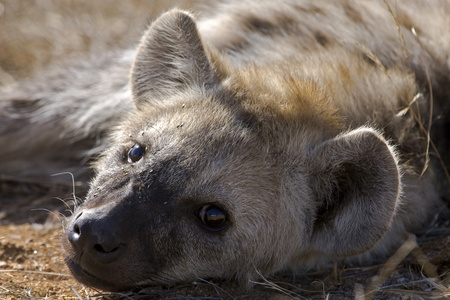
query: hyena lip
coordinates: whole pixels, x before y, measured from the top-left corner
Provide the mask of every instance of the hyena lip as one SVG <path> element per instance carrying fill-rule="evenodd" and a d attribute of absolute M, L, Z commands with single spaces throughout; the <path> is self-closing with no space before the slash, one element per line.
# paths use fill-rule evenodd
<path fill-rule="evenodd" d="M 103 279 L 101 279 L 91 274 L 84 269 L 78 263 L 67 257 L 65 259 L 66 263 L 74 277 L 80 282 L 85 285 L 103 290 L 112 291 L 120 291 L 129 290 L 131 287 L 128 288 L 111 283 Z"/>

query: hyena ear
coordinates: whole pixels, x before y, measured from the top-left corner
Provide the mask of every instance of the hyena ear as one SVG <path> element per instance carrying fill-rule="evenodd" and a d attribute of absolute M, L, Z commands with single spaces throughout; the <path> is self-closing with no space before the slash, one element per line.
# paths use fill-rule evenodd
<path fill-rule="evenodd" d="M 162 100 L 170 94 L 184 91 L 188 87 L 201 87 L 207 85 L 212 79 L 212 73 L 208 59 L 199 36 L 195 22 L 189 13 L 175 9 L 160 16 L 148 29 L 141 40 L 131 72 L 131 85 L 133 98 L 137 106 L 146 101 L 154 102 Z"/>
<path fill-rule="evenodd" d="M 360 128 L 327 141 L 315 148 L 311 154 L 313 176 L 312 180 L 313 190 L 317 200 L 316 217 L 312 237 L 312 245 L 315 250 L 329 255 L 343 257 L 355 255 L 371 249 L 377 243 L 390 227 L 398 202 L 401 190 L 399 170 L 395 154 L 383 137 L 374 130 L 367 128 Z"/>

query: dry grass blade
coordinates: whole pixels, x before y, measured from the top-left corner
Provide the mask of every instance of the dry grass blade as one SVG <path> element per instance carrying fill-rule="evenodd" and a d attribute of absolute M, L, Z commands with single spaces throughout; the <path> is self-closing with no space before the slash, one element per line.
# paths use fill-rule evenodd
<path fill-rule="evenodd" d="M 0 67 L 0 86 L 3 85 L 9 85 L 15 83 L 16 81 L 13 77 L 6 72 Z"/>
<path fill-rule="evenodd" d="M 419 115 L 412 109 L 410 109 L 412 105 L 408 105 L 407 108 L 401 110 L 396 116 L 400 116 L 410 110 L 412 115 L 419 127 L 423 134 L 425 134 L 427 139 L 427 145 L 425 153 L 426 159 L 424 166 L 421 172 L 422 176 L 428 167 L 429 157 L 429 147 L 431 146 L 434 154 L 439 161 L 441 165 L 447 180 L 450 184 L 450 175 L 442 158 L 435 144 L 431 138 L 430 132 L 431 133 L 432 116 L 433 104 L 432 93 L 430 90 L 430 111 L 428 124 L 428 128 L 425 128 L 422 121 L 420 119 Z M 415 98 L 420 94 L 417 94 L 410 103 L 411 104 L 415 103 L 421 97 Z M 431 84 L 430 79 L 428 81 L 429 87 L 431 90 Z"/>
<path fill-rule="evenodd" d="M 364 289 L 362 285 L 358 283 L 357 282 L 354 286 L 354 291 L 355 299 L 358 300 L 365 300 L 365 296 Z"/>
<path fill-rule="evenodd" d="M 0 269 L 0 273 L 12 273 L 16 272 L 34 274 L 46 275 L 62 277 L 67 277 L 71 278 L 72 277 L 70 274 L 66 274 L 54 272 L 35 271 L 24 270 L 10 269 Z"/>
<path fill-rule="evenodd" d="M 435 280 L 439 278 L 436 268 L 427 258 L 423 252 L 418 246 L 417 248 L 413 249 L 412 253 L 414 257 L 420 265 L 421 265 L 426 276 Z"/>
<path fill-rule="evenodd" d="M 270 281 L 263 276 L 258 270 L 257 272 L 258 274 L 263 281 L 264 282 L 251 281 L 251 283 L 258 285 L 264 286 L 265 287 L 279 292 L 291 298 L 298 299 L 308 299 L 294 292 L 284 288 L 271 281 Z"/>
<path fill-rule="evenodd" d="M 427 64 L 424 62 L 422 63 L 426 76 L 428 85 L 429 93 L 429 110 L 428 125 L 426 129 L 424 127 L 422 122 L 417 114 L 413 112 L 414 117 L 419 125 L 422 132 L 426 135 L 427 143 L 425 154 L 425 162 L 420 175 L 423 175 L 427 169 L 429 165 L 430 146 L 432 147 L 442 166 L 447 179 L 450 184 L 450 176 L 442 159 L 440 155 L 431 138 L 431 130 L 433 115 L 433 90 L 430 76 Z M 404 36 L 397 18 L 387 0 L 383 0 L 386 6 L 396 25 L 397 30 L 400 38 L 408 65 L 411 66 L 410 59 Z M 411 30 L 419 45 L 423 48 L 422 44 L 418 38 L 417 33 L 414 27 Z M 405 113 L 414 101 L 414 99 L 406 109 Z M 398 113 L 400 114 L 403 113 L 403 110 Z M 372 56 L 368 56 L 372 59 Z"/>
<path fill-rule="evenodd" d="M 82 296 L 71 286 L 70 287 L 71 291 L 75 294 L 78 299 L 83 300 Z"/>
<path fill-rule="evenodd" d="M 399 34 L 403 47 L 404 53 L 405 51 L 405 56 L 408 62 L 408 65 L 412 65 L 411 64 L 407 47 L 406 48 L 406 43 L 399 23 L 397 18 L 394 14 L 387 0 L 383 0 L 396 25 L 397 30 Z"/>
<path fill-rule="evenodd" d="M 427 79 L 429 90 L 430 95 L 429 98 L 429 104 L 430 108 L 429 109 L 429 114 L 428 127 L 425 132 L 426 133 L 427 141 L 426 153 L 425 154 L 426 159 L 425 164 L 421 173 L 421 177 L 423 175 L 428 167 L 429 161 L 429 150 L 431 142 L 431 129 L 433 114 L 433 90 L 429 73 L 428 68 L 426 64 L 424 64 L 425 73 L 427 77 Z"/>
<path fill-rule="evenodd" d="M 356 41 L 354 41 L 355 45 L 357 45 L 360 49 L 362 51 L 366 54 L 368 58 L 372 60 L 383 72 L 389 79 L 391 79 L 385 67 L 384 66 L 375 54 L 369 49 L 360 43 Z"/>
<path fill-rule="evenodd" d="M 423 97 L 423 94 L 421 93 L 417 93 L 405 108 L 399 111 L 396 115 L 396 117 L 401 117 L 405 115 L 410 109 L 412 105 L 412 104 L 416 103 L 416 101 Z"/>
<path fill-rule="evenodd" d="M 431 281 L 431 284 L 435 287 L 435 291 L 431 294 L 437 299 L 437 298 L 441 299 L 440 297 L 448 299 L 450 299 L 450 273 L 449 273 L 448 273 L 441 282 L 438 283 L 434 281 Z M 449 272 L 450 272 L 450 270 L 448 270 Z"/>
<path fill-rule="evenodd" d="M 378 275 L 373 278 L 371 284 L 368 286 L 366 294 L 366 299 L 369 300 L 373 299 L 375 295 L 379 290 L 382 285 L 391 274 L 398 265 L 405 259 L 407 255 L 411 253 L 412 250 L 418 247 L 415 235 L 410 234 L 407 240 L 403 244 L 396 252 L 393 256 L 391 256 L 381 269 Z"/>

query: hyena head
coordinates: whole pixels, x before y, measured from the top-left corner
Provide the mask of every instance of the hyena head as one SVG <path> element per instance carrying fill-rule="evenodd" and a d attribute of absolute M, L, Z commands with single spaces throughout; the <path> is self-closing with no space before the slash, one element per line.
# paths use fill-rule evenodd
<path fill-rule="evenodd" d="M 175 10 L 160 17 L 148 30 L 142 40 L 131 73 L 131 85 L 135 109 L 115 131 L 111 148 L 107 150 L 97 164 L 97 173 L 85 202 L 74 214 L 66 226 L 64 243 L 67 264 L 77 279 L 88 285 L 107 290 L 122 290 L 145 285 L 162 284 L 166 285 L 203 278 L 236 278 L 244 280 L 308 262 L 318 256 L 351 256 L 371 249 L 389 228 L 397 203 L 399 191 L 399 174 L 395 156 L 387 143 L 375 130 L 364 128 L 344 133 L 324 93 L 311 82 L 295 80 L 292 76 L 277 75 L 274 69 L 266 70 L 248 69 L 235 71 L 222 57 L 202 43 L 193 18 L 187 13 Z"/>

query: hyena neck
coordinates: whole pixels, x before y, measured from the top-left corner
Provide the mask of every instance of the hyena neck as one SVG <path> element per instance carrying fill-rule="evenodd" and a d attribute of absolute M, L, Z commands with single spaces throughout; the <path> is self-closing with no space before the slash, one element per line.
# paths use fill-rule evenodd
<path fill-rule="evenodd" d="M 414 75 L 401 68 L 393 67 L 384 70 L 371 62 L 362 53 L 353 53 L 338 47 L 322 52 L 312 53 L 307 58 L 289 57 L 284 61 L 272 61 L 268 63 L 237 65 L 232 63 L 222 56 L 217 57 L 211 49 L 209 56 L 223 85 L 238 97 L 237 102 L 259 122 L 260 133 L 270 143 L 273 150 L 292 158 L 299 153 L 298 149 L 308 150 L 312 145 L 316 145 L 345 131 L 366 127 L 370 127 L 382 132 L 387 139 L 396 144 L 402 169 L 418 173 L 425 164 L 426 138 L 414 118 L 413 113 L 425 120 L 428 113 L 427 108 L 419 105 L 413 109 L 409 104 L 411 100 L 421 95 Z M 409 113 L 401 114 L 406 108 Z M 295 136 L 303 136 L 297 140 Z"/>
<path fill-rule="evenodd" d="M 355 128 L 366 125 L 379 124 L 383 127 L 386 122 L 386 116 L 394 117 L 402 108 L 407 107 L 409 103 L 418 93 L 414 75 L 405 76 L 405 71 L 394 67 L 387 70 L 376 66 L 361 53 L 350 53 L 339 46 L 334 48 L 311 53 L 306 56 L 288 56 L 279 61 L 273 60 L 266 64 L 260 62 L 256 63 L 238 64 L 227 61 L 222 57 L 220 62 L 215 64 L 216 69 L 221 77 L 228 77 L 229 84 L 232 88 L 246 95 L 249 108 L 256 101 L 262 102 L 266 107 L 270 106 L 286 117 L 297 118 L 298 123 L 302 121 L 321 124 L 326 127 L 340 130 L 344 128 Z M 378 115 L 373 114 L 374 110 L 380 111 Z"/>

